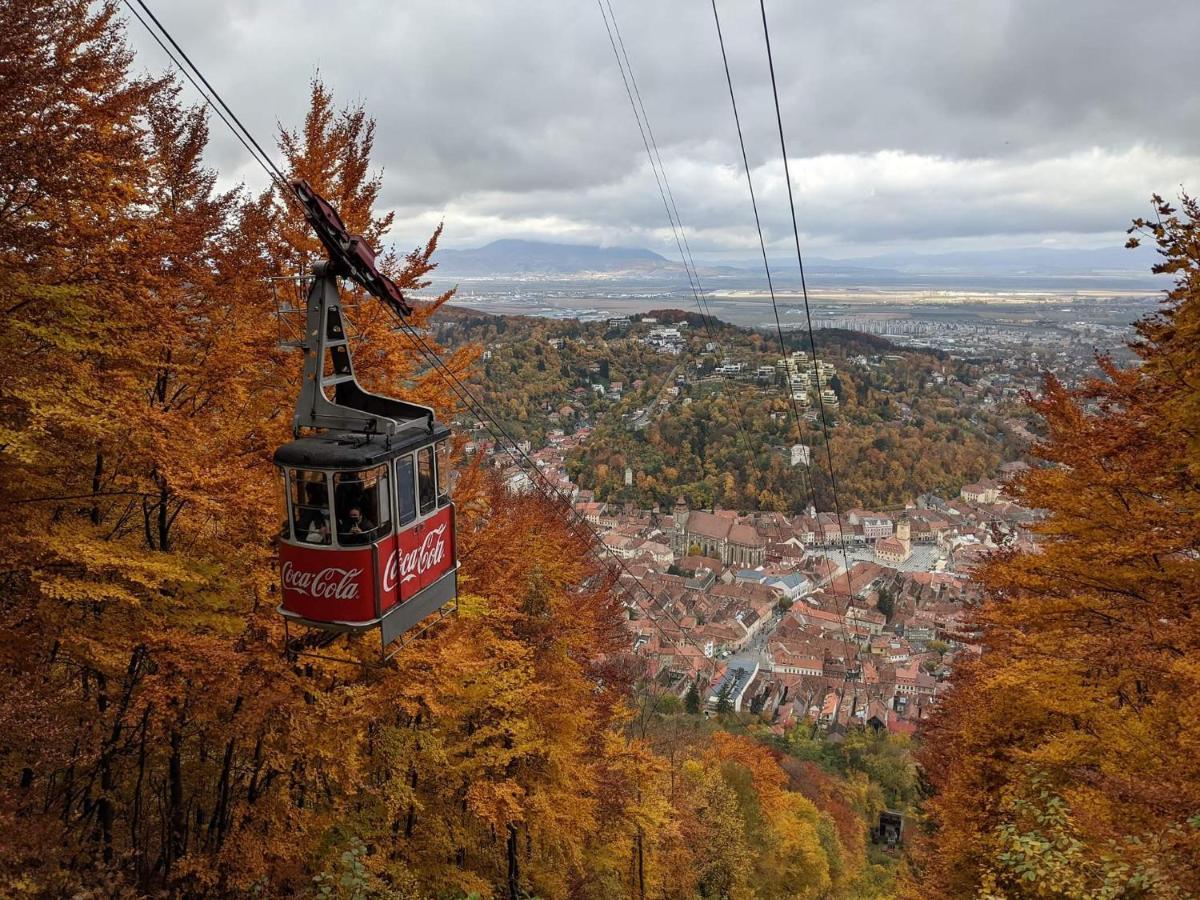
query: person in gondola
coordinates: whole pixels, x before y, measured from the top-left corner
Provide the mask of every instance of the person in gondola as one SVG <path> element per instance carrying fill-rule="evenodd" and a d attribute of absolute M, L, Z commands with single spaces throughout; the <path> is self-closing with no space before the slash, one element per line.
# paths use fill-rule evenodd
<path fill-rule="evenodd" d="M 310 543 L 322 544 L 326 544 L 330 542 L 330 532 L 328 522 L 324 517 L 318 515 L 313 517 L 308 530 L 305 536 L 305 540 Z"/>
<path fill-rule="evenodd" d="M 305 487 L 305 504 L 298 509 L 298 518 L 296 531 L 298 536 L 309 543 L 326 544 L 330 542 L 330 529 L 326 506 L 327 500 L 323 484 L 308 482 Z"/>
<path fill-rule="evenodd" d="M 349 509 L 346 518 L 339 523 L 339 539 L 342 543 L 355 544 L 366 543 L 370 532 L 374 529 L 374 525 L 363 512 L 360 507 L 355 506 Z"/>

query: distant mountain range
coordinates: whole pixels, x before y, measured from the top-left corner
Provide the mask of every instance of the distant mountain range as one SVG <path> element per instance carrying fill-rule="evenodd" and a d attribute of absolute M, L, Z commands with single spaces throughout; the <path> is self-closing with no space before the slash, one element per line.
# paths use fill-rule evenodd
<path fill-rule="evenodd" d="M 952 252 L 936 254 L 898 253 L 843 259 L 813 257 L 805 260 L 807 270 L 844 278 L 890 274 L 906 276 L 954 276 L 1106 275 L 1147 276 L 1157 256 L 1149 246 L 1130 251 L 1117 246 L 1094 249 L 1031 248 Z M 609 247 L 504 239 L 474 249 L 440 250 L 436 256 L 440 277 L 475 277 L 524 275 L 565 276 L 586 274 L 607 275 L 627 274 L 654 277 L 682 277 L 682 264 L 645 248 Z M 761 272 L 761 261 L 748 259 L 725 263 L 698 262 L 701 275 L 709 277 L 755 275 Z M 771 263 L 785 279 L 795 267 L 794 259 L 779 258 Z"/>
<path fill-rule="evenodd" d="M 664 274 L 683 269 L 678 263 L 672 263 L 658 253 L 645 249 L 564 244 L 504 238 L 475 249 L 438 251 L 439 274 L 474 275 L 557 274 L 567 275 L 588 272 L 611 272 L 632 271 L 652 273 L 661 270 Z"/>

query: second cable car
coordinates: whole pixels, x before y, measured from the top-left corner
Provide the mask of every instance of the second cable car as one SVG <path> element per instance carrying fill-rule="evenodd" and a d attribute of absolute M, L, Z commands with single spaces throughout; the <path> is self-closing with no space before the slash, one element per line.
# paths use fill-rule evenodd
<path fill-rule="evenodd" d="M 367 392 L 356 382 L 336 278 L 347 276 L 404 315 L 410 310 L 394 284 L 375 270 L 373 254 L 358 237 L 348 234 L 335 211 L 301 180 L 292 184 L 309 220 L 330 252 L 330 260 L 315 267 L 307 302 L 303 383 L 293 422 L 295 439 L 277 448 L 273 459 L 281 472 L 286 509 L 278 546 L 282 600 L 278 610 L 288 622 L 339 634 L 379 630 L 383 649 L 426 619 L 453 604 L 458 596 L 454 509 L 449 490 L 451 429 L 436 421 L 432 408 Z"/>

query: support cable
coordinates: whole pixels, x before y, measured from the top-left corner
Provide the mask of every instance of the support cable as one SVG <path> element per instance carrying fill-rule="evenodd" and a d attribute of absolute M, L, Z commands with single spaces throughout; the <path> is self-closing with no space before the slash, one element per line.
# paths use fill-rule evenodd
<path fill-rule="evenodd" d="M 699 275 L 654 134 L 637 83 L 610 0 L 597 0 L 613 51 L 642 139 L 677 246 L 709 340 L 718 345 L 711 323 L 713 317 Z M 745 448 L 750 457 L 748 463 L 753 465 L 754 453 L 750 446 L 742 405 L 734 395 L 733 404 Z M 807 471 L 801 470 L 801 489 L 807 487 L 810 503 L 815 504 L 815 490 Z M 728 385 L 730 380 L 722 373 L 723 382 Z"/>
<path fill-rule="evenodd" d="M 710 0 L 718 37 L 722 60 L 732 109 L 758 237 L 772 305 L 775 316 L 777 336 L 782 352 L 787 352 L 783 335 L 756 198 L 727 55 L 716 0 Z M 844 537 L 841 533 L 842 521 L 836 493 L 836 481 L 832 479 L 832 457 L 828 439 L 828 430 L 822 406 L 821 413 L 831 477 L 831 486 L 834 492 L 834 501 L 839 529 L 839 543 L 842 555 L 848 595 L 847 605 L 852 598 L 849 561 Z M 793 396 L 792 405 L 798 438 L 801 434 L 799 412 Z M 839 621 L 844 644 L 850 643 L 845 627 L 844 612 Z M 849 680 L 849 669 L 848 664 L 839 696 L 839 707 L 844 698 L 845 682 Z M 814 367 L 816 362 L 815 346 L 810 329 L 810 341 L 814 348 Z M 819 391 L 820 383 L 819 377 L 817 384 Z"/>
<path fill-rule="evenodd" d="M 811 358 L 818 391 L 821 389 L 820 384 L 818 360 L 800 242 L 792 184 L 784 134 L 764 0 L 759 0 L 766 49 L 770 72 L 775 111 L 788 196 L 792 227 L 801 282 Z M 824 438 L 828 471 L 831 484 L 835 514 L 839 524 L 839 535 L 841 534 L 842 518 L 830 439 L 830 431 L 825 410 L 824 403 L 818 403 L 819 413 Z M 852 597 L 850 590 L 849 563 L 845 548 L 845 541 L 843 536 L 841 542 L 843 558 L 846 566 L 847 590 L 848 596 Z"/>
<path fill-rule="evenodd" d="M 128 10 L 141 24 L 170 60 L 192 85 L 207 106 L 226 126 L 247 152 L 264 170 L 273 183 L 277 183 L 277 178 L 255 151 L 247 139 L 230 121 L 217 103 L 209 95 L 189 69 L 182 65 L 174 53 L 129 0 L 122 0 Z"/>
<path fill-rule="evenodd" d="M 773 311 L 780 351 L 787 359 L 787 352 L 769 263 L 750 169 L 724 43 L 722 30 L 715 0 L 711 0 L 712 9 L 716 25 L 727 84 L 754 216 L 756 230 L 759 242 L 769 294 Z M 803 434 L 799 409 L 789 381 L 787 392 L 796 430 L 797 440 L 802 440 Z M 810 476 L 811 499 L 815 509 L 815 487 Z"/>
<path fill-rule="evenodd" d="M 260 158 L 260 163 L 269 169 L 268 174 L 283 188 L 287 188 L 287 180 L 284 175 L 257 141 L 215 89 L 174 38 L 158 19 L 143 0 L 135 0 L 138 4 L 184 61 L 209 90 L 215 99 L 257 151 Z"/>

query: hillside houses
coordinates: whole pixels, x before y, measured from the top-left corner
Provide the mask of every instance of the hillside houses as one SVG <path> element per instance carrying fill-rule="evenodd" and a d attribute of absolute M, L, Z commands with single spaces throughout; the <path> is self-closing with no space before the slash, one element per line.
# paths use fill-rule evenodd
<path fill-rule="evenodd" d="M 998 501 L 1000 493 L 1000 486 L 998 482 L 989 479 L 985 479 L 972 484 L 965 485 L 961 488 L 960 495 L 965 502 L 976 504 L 993 504 Z"/>
<path fill-rule="evenodd" d="M 714 697 L 733 670 L 733 706 L 764 718 L 779 732 L 800 723 L 835 731 L 856 726 L 907 733 L 924 717 L 945 689 L 956 657 L 979 652 L 979 637 L 970 622 L 980 592 L 968 575 L 994 548 L 1031 541 L 1025 527 L 1033 515 L 1002 498 L 996 482 L 980 481 L 950 500 L 926 494 L 901 512 L 851 509 L 841 514 L 813 510 L 801 515 L 692 509 L 681 499 L 669 512 L 604 502 L 571 483 L 564 461 L 583 438 L 557 431 L 543 448 L 519 466 L 481 440 L 474 447 L 511 479 L 521 478 L 525 491 L 546 480 L 573 502 L 575 512 L 600 534 L 606 551 L 619 562 L 631 649 L 649 679 L 682 698 L 697 681 Z"/>

